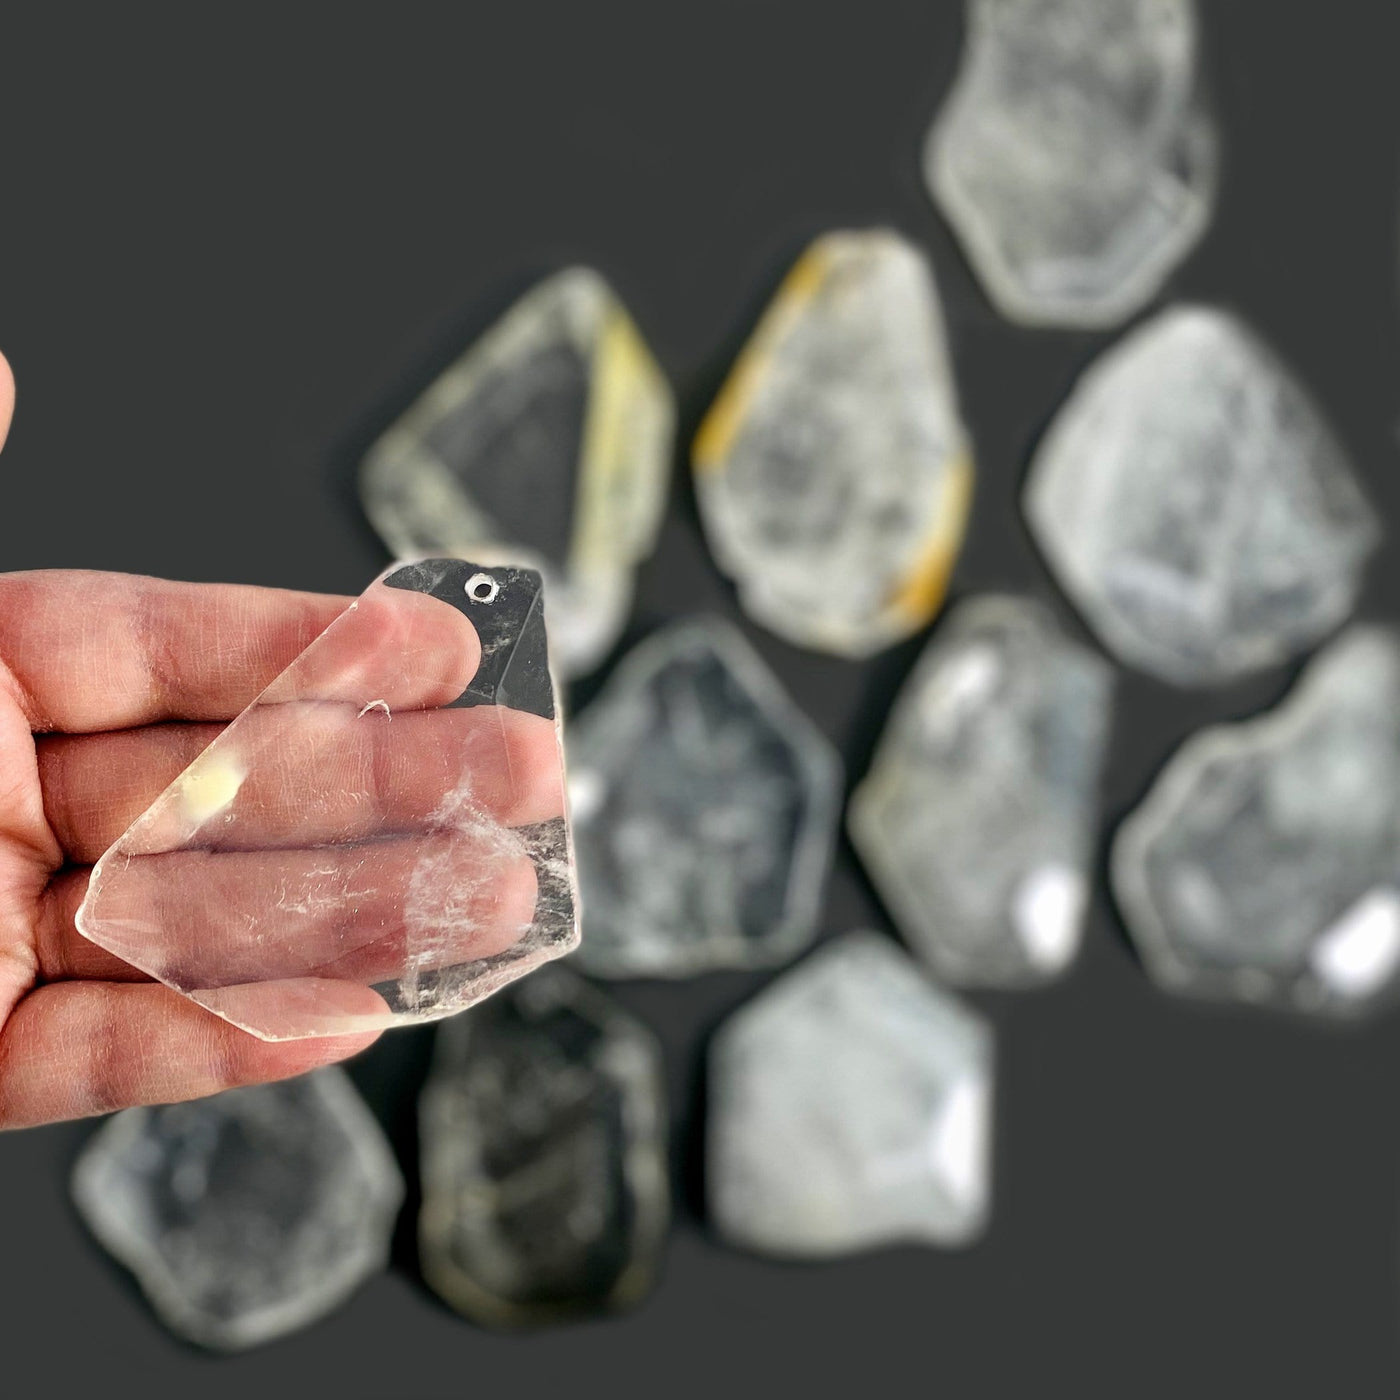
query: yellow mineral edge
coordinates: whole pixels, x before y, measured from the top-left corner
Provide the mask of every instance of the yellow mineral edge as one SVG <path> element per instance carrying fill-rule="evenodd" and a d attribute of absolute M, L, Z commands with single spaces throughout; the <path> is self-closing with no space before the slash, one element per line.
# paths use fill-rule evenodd
<path fill-rule="evenodd" d="M 736 436 L 770 359 L 830 275 L 832 258 L 826 238 L 819 238 L 803 253 L 788 272 L 739 357 L 696 434 L 691 454 L 697 474 L 719 470 Z"/>
<path fill-rule="evenodd" d="M 913 567 L 892 596 L 888 605 L 891 618 L 908 631 L 917 630 L 933 618 L 944 600 L 952 570 L 960 549 L 972 501 L 975 475 L 971 455 L 965 448 L 950 459 L 939 501 L 932 518 L 930 530 Z"/>
<path fill-rule="evenodd" d="M 628 313 L 617 302 L 610 303 L 592 353 L 591 382 L 579 462 L 576 515 L 571 547 L 572 563 L 616 562 L 619 548 L 626 554 L 643 548 L 664 504 L 672 413 L 669 386 Z M 618 531 L 618 513 L 626 517 L 627 527 Z"/>

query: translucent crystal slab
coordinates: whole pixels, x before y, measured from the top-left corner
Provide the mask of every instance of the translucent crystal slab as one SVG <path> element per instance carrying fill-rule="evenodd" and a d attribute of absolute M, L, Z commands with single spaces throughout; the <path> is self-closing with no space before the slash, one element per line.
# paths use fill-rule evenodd
<path fill-rule="evenodd" d="M 1205 307 L 1169 308 L 1110 349 L 1084 374 L 1037 449 L 1026 489 L 1025 508 L 1032 531 L 1060 583 L 1100 637 L 1124 660 L 1180 685 L 1220 683 L 1295 655 L 1342 622 L 1354 606 L 1364 564 L 1380 533 L 1343 451 L 1298 383 L 1235 318 Z"/>
<path fill-rule="evenodd" d="M 962 536 L 972 489 L 972 458 L 958 410 L 936 289 L 925 256 L 892 231 L 834 232 L 816 240 L 790 271 L 711 409 L 693 445 L 697 492 L 707 534 L 720 566 L 737 581 L 742 604 L 757 621 L 795 643 L 845 655 L 865 656 L 918 629 L 938 610 Z"/>
<path fill-rule="evenodd" d="M 615 1309 L 636 1302 L 651 1287 L 669 1222 L 663 1075 L 659 1048 L 650 1033 L 607 996 L 561 968 L 550 968 L 439 1030 L 433 1069 L 420 1101 L 423 1201 L 419 1224 L 420 1256 L 426 1280 L 448 1303 L 472 1319 L 494 1326 L 539 1324 L 567 1315 Z"/>
<path fill-rule="evenodd" d="M 1272 712 L 1246 722 L 1214 726 L 1189 739 L 1169 762 L 1146 799 L 1121 827 L 1113 848 L 1113 882 L 1128 928 L 1150 972 L 1169 989 L 1293 1005 L 1309 1010 L 1348 1014 L 1393 992 L 1400 961 L 1400 639 L 1390 630 L 1357 627 L 1349 631 L 1314 658 L 1289 696 Z"/>
<path fill-rule="evenodd" d="M 961 604 L 935 635 L 903 689 L 878 748 L 870 773 L 852 797 L 848 818 L 851 836 L 873 881 L 910 943 L 944 982 L 1014 988 L 1043 981 L 1063 970 L 1078 949 L 1087 902 L 1097 811 L 1097 787 L 1110 718 L 1112 679 L 1108 665 L 1064 635 L 1049 610 L 1029 599 L 987 597 Z"/>
<path fill-rule="evenodd" d="M 458 1011 L 577 943 L 571 854 L 538 575 L 526 570 L 434 560 L 396 568 L 373 584 L 182 773 L 98 862 L 76 922 L 87 938 L 264 1040 L 318 1036 L 434 1019 Z"/>
<path fill-rule="evenodd" d="M 340 1070 L 327 1069 L 297 1080 L 228 1092 L 197 1102 L 124 1111 L 109 1120 L 88 1143 L 75 1168 L 71 1187 L 78 1210 L 102 1245 L 134 1274 L 159 1317 L 175 1334 L 198 1345 L 227 1351 L 255 1346 L 303 1327 L 332 1311 L 366 1279 L 385 1267 L 404 1186 L 393 1156 L 374 1119 Z"/>
<path fill-rule="evenodd" d="M 576 266 L 542 281 L 443 374 L 373 446 L 362 463 L 361 496 L 369 518 L 390 549 L 403 558 L 440 554 L 539 567 L 546 579 L 547 612 L 556 665 L 565 676 L 591 669 L 615 642 L 630 608 L 633 569 L 652 549 L 664 506 L 672 451 L 674 407 L 668 386 L 621 302 L 598 273 Z"/>
<path fill-rule="evenodd" d="M 1212 212 L 1217 170 L 1217 136 L 1201 102 L 1197 76 L 1197 24 L 1192 0 L 969 0 L 966 49 L 954 88 L 931 132 L 925 155 L 925 177 L 992 300 L 1006 317 L 1026 324 L 1113 326 L 1147 303 L 1202 234 Z"/>
<path fill-rule="evenodd" d="M 720 1231 L 733 1244 L 786 1257 L 834 1255 L 903 1240 L 957 1246 L 980 1234 L 989 1212 L 993 1076 L 993 1033 L 982 1018 L 933 985 L 898 947 L 872 933 L 856 933 L 835 940 L 783 975 L 721 1027 L 712 1048 L 707 1183 L 711 1212 Z"/>
<path fill-rule="evenodd" d="M 829 861 L 840 794 L 840 763 L 828 742 L 793 704 L 764 663 L 733 628 L 713 618 L 676 624 L 645 641 L 623 661 L 601 694 L 568 729 L 570 784 L 586 932 L 577 960 L 586 970 L 606 976 L 685 976 L 715 968 L 772 965 L 790 958 L 812 938 Z"/>

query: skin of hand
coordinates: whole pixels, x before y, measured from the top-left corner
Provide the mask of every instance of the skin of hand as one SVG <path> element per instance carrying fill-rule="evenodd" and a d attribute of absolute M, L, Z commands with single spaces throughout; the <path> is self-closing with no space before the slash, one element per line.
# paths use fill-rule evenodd
<path fill-rule="evenodd" d="M 269 1043 L 242 1031 L 84 938 L 74 924 L 93 863 L 204 746 L 345 611 L 349 599 L 242 586 L 184 584 L 117 574 L 56 570 L 0 575 L 0 1130 L 137 1106 L 195 1098 L 233 1087 L 286 1078 L 344 1059 L 373 1043 L 377 1030 Z M 542 810 L 520 811 L 519 822 L 564 810 L 551 725 L 542 722 L 516 753 L 525 770 L 539 773 Z M 15 396 L 11 371 L 0 357 L 0 446 L 8 430 Z M 447 724 L 462 722 L 463 711 L 443 711 Z M 410 739 L 400 720 L 391 731 Z"/>
<path fill-rule="evenodd" d="M 267 1044 L 235 1028 L 83 939 L 72 920 L 86 887 L 86 872 L 65 851 L 101 814 L 44 787 L 45 748 L 58 735 L 80 736 L 98 766 L 111 734 L 187 720 L 228 721 L 342 611 L 347 600 L 249 588 L 185 585 L 96 573 L 46 571 L 0 576 L 0 1128 L 26 1126 L 134 1105 L 194 1098 L 230 1087 L 289 1077 L 353 1055 L 377 1038 L 374 1033 Z M 131 803 L 153 799 L 174 774 L 137 769 L 124 776 Z M 0 445 L 8 430 L 14 402 L 13 376 L 0 358 Z"/>

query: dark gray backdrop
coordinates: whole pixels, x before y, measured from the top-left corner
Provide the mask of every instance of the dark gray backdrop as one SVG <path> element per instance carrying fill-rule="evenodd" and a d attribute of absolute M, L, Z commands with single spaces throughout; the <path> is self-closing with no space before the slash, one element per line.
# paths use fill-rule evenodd
<path fill-rule="evenodd" d="M 0 27 L 0 341 L 19 377 L 19 415 L 0 464 L 0 567 L 81 566 L 356 593 L 384 561 L 350 490 L 356 452 L 407 396 L 534 277 L 571 259 L 599 265 L 627 299 L 679 392 L 684 442 L 782 270 L 810 236 L 830 226 L 893 223 L 930 249 L 940 280 L 981 481 L 955 593 L 1007 586 L 1054 595 L 1015 509 L 1030 445 L 1104 335 L 1020 331 L 1000 321 L 977 289 L 917 176 L 919 142 L 956 62 L 960 8 L 949 0 L 709 0 L 699 3 L 383 6 L 353 18 L 344 5 L 10 7 Z M 1046 994 L 980 998 L 1001 1029 L 995 1221 L 984 1243 L 960 1255 L 899 1248 L 821 1267 L 780 1266 L 724 1252 L 705 1233 L 694 1167 L 678 1166 L 678 1223 L 659 1292 L 631 1317 L 517 1339 L 478 1332 L 437 1305 L 414 1280 L 407 1232 L 396 1269 L 310 1332 L 241 1359 L 209 1360 L 169 1341 L 71 1216 L 64 1177 L 85 1125 L 0 1138 L 0 1394 L 17 1365 L 58 1396 L 111 1384 L 151 1397 L 548 1395 L 574 1387 L 693 1396 L 768 1384 L 796 1394 L 878 1386 L 949 1396 L 1023 1393 L 1057 1379 L 1074 1395 L 1391 1395 L 1400 1376 L 1400 1016 L 1349 1031 L 1170 1001 L 1149 987 L 1100 897 L 1081 962 Z M 1208 55 L 1227 156 L 1218 218 L 1171 291 L 1236 306 L 1293 362 L 1330 411 L 1394 531 L 1400 528 L 1394 433 L 1400 374 L 1396 265 L 1397 23 L 1374 0 L 1208 0 Z M 1125 680 L 1106 798 L 1116 818 L 1180 737 L 1207 719 L 1250 712 L 1280 695 L 1290 677 L 1277 673 L 1220 694 L 1181 695 L 1141 678 Z M 859 668 L 755 636 L 763 652 L 860 773 L 914 642 Z M 624 992 L 667 1041 L 680 1162 L 693 1161 L 702 1036 L 763 979 L 720 976 Z M 701 545 L 687 474 L 679 469 L 661 548 L 643 571 L 633 638 L 677 612 L 735 607 Z M 407 1092 L 422 1072 L 423 1036 L 390 1035 L 354 1071 L 411 1156 Z M 827 933 L 884 920 L 845 849 L 824 918 Z M 1394 615 L 1394 553 L 1375 565 L 1364 613 Z"/>

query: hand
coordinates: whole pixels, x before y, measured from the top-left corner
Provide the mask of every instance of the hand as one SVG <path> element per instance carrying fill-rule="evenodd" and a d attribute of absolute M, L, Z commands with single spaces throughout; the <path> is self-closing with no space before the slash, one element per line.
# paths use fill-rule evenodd
<path fill-rule="evenodd" d="M 235 1086 L 289 1077 L 354 1054 L 376 1039 L 377 1030 L 269 1043 L 250 1036 L 84 938 L 73 924 L 94 861 L 213 738 L 343 612 L 349 600 L 258 588 L 190 585 L 112 574 L 46 571 L 0 576 L 0 1128 L 29 1125 L 129 1106 L 197 1097 Z M 541 721 L 517 754 L 534 796 L 513 820 L 526 821 L 563 810 L 551 725 Z M 0 358 L 0 445 L 8 428 L 14 393 L 8 368 Z M 382 941 L 351 954 L 379 976 Z M 492 896 L 495 912 L 519 905 L 513 928 L 530 910 L 510 893 Z M 273 822 L 283 793 L 249 791 Z M 202 929 L 189 946 L 217 950 Z M 470 720 L 474 712 L 442 711 L 450 720 Z M 404 802 L 404 792 L 389 792 L 382 799 Z M 391 733 L 410 738 L 399 722 Z"/>

